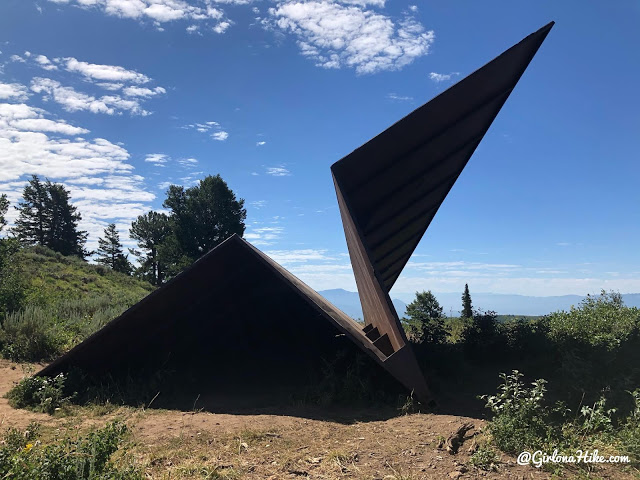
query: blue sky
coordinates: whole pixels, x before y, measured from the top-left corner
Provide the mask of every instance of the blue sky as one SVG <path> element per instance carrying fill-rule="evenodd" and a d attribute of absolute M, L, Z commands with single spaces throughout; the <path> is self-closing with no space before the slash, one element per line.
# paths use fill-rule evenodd
<path fill-rule="evenodd" d="M 168 183 L 191 185 L 204 175 L 220 173 L 237 195 L 247 201 L 247 238 L 316 289 L 355 288 L 328 166 L 549 21 L 557 23 L 446 200 L 391 294 L 409 300 L 415 291 L 461 292 L 467 282 L 472 291 L 537 295 L 584 294 L 606 289 L 640 293 L 640 202 L 638 148 L 640 137 L 640 96 L 636 88 L 640 72 L 640 5 L 637 1 L 599 2 L 566 1 L 514 2 L 367 0 L 2 0 L 0 14 L 0 191 L 17 201 L 27 176 L 35 173 L 67 185 L 94 245 L 107 222 L 116 222 L 126 243 L 130 220 L 150 209 L 160 209 Z"/>

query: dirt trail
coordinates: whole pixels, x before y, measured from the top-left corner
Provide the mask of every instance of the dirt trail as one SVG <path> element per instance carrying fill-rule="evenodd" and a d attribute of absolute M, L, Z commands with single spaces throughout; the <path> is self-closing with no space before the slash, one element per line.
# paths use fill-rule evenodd
<path fill-rule="evenodd" d="M 223 476 L 213 478 L 278 479 L 282 478 L 355 479 L 464 479 L 479 478 L 502 479 L 550 479 L 551 475 L 533 467 L 517 465 L 514 458 L 502 454 L 498 472 L 485 472 L 470 465 L 470 447 L 474 441 L 473 435 L 483 427 L 484 421 L 473 418 L 433 414 L 416 414 L 399 416 L 398 412 L 373 410 L 357 412 L 355 422 L 353 411 L 332 409 L 330 413 L 320 408 L 283 410 L 280 415 L 259 413 L 239 415 L 216 413 L 123 408 L 101 417 L 79 408 L 78 415 L 58 418 L 11 408 L 6 399 L 0 398 L 0 428 L 24 427 L 34 420 L 48 427 L 63 428 L 81 428 L 103 424 L 115 417 L 124 418 L 133 431 L 131 452 L 144 465 L 146 478 L 202 478 L 205 473 L 215 470 Z M 20 366 L 0 360 L 0 397 L 25 375 Z M 474 424 L 457 454 L 451 455 L 437 445 L 466 422 Z M 623 473 L 619 467 L 597 471 L 602 478 L 634 478 Z"/>

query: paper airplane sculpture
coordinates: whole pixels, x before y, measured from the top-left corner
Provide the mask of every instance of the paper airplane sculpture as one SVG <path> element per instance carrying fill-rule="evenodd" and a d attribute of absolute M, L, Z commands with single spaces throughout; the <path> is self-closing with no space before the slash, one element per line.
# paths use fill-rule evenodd
<path fill-rule="evenodd" d="M 551 22 L 336 163 L 331 168 L 352 265 L 363 310 L 364 328 L 259 250 L 236 235 L 224 241 L 176 277 L 45 368 L 38 375 L 53 375 L 76 366 L 93 376 L 129 372 L 140 365 L 158 368 L 172 360 L 174 368 L 184 368 L 184 375 L 199 365 L 214 385 L 262 388 L 294 384 L 296 379 L 309 379 L 309 368 L 318 368 L 319 360 L 346 346 L 356 347 L 368 354 L 382 374 L 389 374 L 423 403 L 434 400 L 388 294 L 454 183 L 552 27 Z"/>

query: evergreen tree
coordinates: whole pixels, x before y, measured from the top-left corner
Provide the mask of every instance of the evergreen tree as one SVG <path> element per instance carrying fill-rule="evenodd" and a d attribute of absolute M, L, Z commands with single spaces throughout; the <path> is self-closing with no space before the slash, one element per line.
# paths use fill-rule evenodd
<path fill-rule="evenodd" d="M 163 245 L 172 234 L 171 224 L 167 214 L 151 211 L 144 215 L 140 215 L 132 224 L 130 231 L 130 237 L 138 241 L 138 246 L 142 251 L 131 250 L 131 252 L 140 259 L 140 266 L 137 272 L 138 275 L 146 279 L 155 285 L 160 285 L 164 280 L 167 269 L 167 264 L 165 256 L 161 255 Z"/>
<path fill-rule="evenodd" d="M 78 223 L 81 219 L 81 215 L 77 211 L 76 207 L 71 204 L 69 192 L 62 185 L 53 183 L 48 180 L 44 183 L 34 174 L 23 190 L 22 200 L 16 208 L 19 212 L 19 216 L 14 227 L 14 231 L 21 243 L 25 245 L 40 245 L 45 246 L 64 255 L 77 255 L 84 259 L 89 253 L 84 248 L 87 237 L 87 233 L 78 229 Z"/>
<path fill-rule="evenodd" d="M 416 299 L 407 306 L 406 313 L 414 327 L 417 329 L 417 334 L 421 337 L 423 341 L 432 344 L 441 344 L 446 340 L 447 332 L 444 321 L 443 309 L 436 298 L 431 291 L 416 292 Z"/>
<path fill-rule="evenodd" d="M 9 204 L 6 194 L 2 194 L 1 196 L 0 194 L 0 234 L 2 231 L 7 223 L 6 218 L 5 216 L 8 210 Z"/>
<path fill-rule="evenodd" d="M 472 304 L 468 286 L 468 284 L 465 284 L 465 288 L 462 297 L 462 310 L 461 315 L 462 317 L 471 319 L 473 316 Z"/>
<path fill-rule="evenodd" d="M 119 234 L 114 223 L 110 223 L 104 230 L 104 238 L 99 238 L 98 241 L 99 248 L 96 252 L 98 257 L 95 261 L 111 268 L 115 271 L 129 275 L 132 271 L 132 267 L 127 257 L 123 252 L 123 247 L 120 241 Z"/>
<path fill-rule="evenodd" d="M 243 235 L 245 227 L 246 212 L 243 199 L 237 199 L 234 193 L 219 175 L 214 176 L 208 175 L 195 186 L 185 190 L 182 186 L 170 186 L 163 206 L 171 210 L 170 215 L 177 244 L 181 250 L 183 255 L 193 262 L 233 234 Z"/>

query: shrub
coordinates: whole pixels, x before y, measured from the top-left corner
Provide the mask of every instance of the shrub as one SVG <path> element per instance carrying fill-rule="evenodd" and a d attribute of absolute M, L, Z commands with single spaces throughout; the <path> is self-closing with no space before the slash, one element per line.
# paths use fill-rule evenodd
<path fill-rule="evenodd" d="M 6 315 L 23 307 L 26 296 L 26 287 L 25 282 L 16 263 L 16 255 L 19 250 L 19 243 L 14 239 L 0 239 L 0 325 Z"/>
<path fill-rule="evenodd" d="M 470 459 L 470 463 L 476 467 L 488 471 L 497 471 L 497 465 L 499 458 L 497 454 L 494 449 L 487 445 L 481 445 L 476 452 L 472 455 Z"/>
<path fill-rule="evenodd" d="M 69 403 L 73 395 L 65 395 L 65 383 L 66 379 L 64 374 L 60 374 L 53 378 L 35 376 L 27 377 L 23 379 L 5 395 L 8 400 L 10 405 L 15 408 L 22 408 L 45 413 L 52 414 L 57 410 Z"/>
<path fill-rule="evenodd" d="M 6 358 L 16 361 L 33 361 L 48 360 L 67 350 L 101 328 L 112 319 L 117 317 L 131 305 L 127 302 L 115 302 L 109 297 L 90 297 L 83 299 L 63 299 L 53 304 L 45 306 L 31 305 L 20 311 L 8 315 L 0 332 L 0 354 Z"/>
<path fill-rule="evenodd" d="M 625 307 L 620 294 L 615 292 L 606 293 L 603 289 L 598 297 L 589 295 L 583 300 L 578 308 L 572 307 L 569 312 L 563 311 L 553 313 L 548 316 L 550 337 L 557 343 L 577 342 L 595 347 L 603 346 L 609 349 L 617 348 L 640 328 L 640 309 L 636 308 Z"/>
<path fill-rule="evenodd" d="M 139 470 L 132 465 L 120 467 L 112 462 L 111 457 L 120 447 L 128 431 L 126 425 L 116 421 L 83 437 L 72 439 L 67 436 L 55 439 L 55 444 L 43 445 L 36 441 L 37 430 L 32 427 L 25 432 L 13 430 L 8 431 L 0 448 L 0 478 L 9 478 L 17 480 L 43 480 L 47 479 L 68 480 L 142 480 Z"/>
<path fill-rule="evenodd" d="M 46 311 L 38 307 L 27 307 L 22 311 L 9 314 L 2 325 L 0 341 L 0 352 L 3 357 L 16 361 L 30 361 L 47 360 L 52 358 L 61 352 L 64 342 L 61 331 L 52 323 Z"/>
<path fill-rule="evenodd" d="M 499 374 L 503 381 L 496 395 L 484 395 L 479 398 L 486 400 L 486 408 L 490 409 L 494 415 L 493 419 L 488 425 L 488 429 L 497 446 L 503 451 L 514 454 L 519 453 L 527 448 L 536 450 L 549 443 L 557 434 L 551 426 L 549 421 L 550 413 L 543 403 L 546 390 L 546 381 L 542 379 L 536 380 L 531 384 L 531 388 L 527 388 L 522 380 L 523 375 L 515 369 L 510 375 Z"/>

